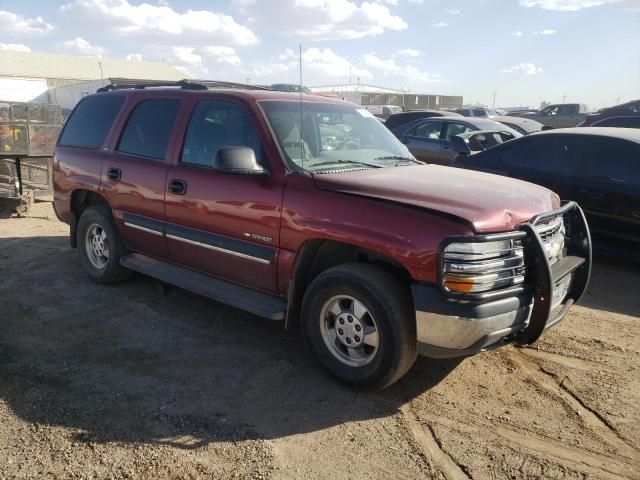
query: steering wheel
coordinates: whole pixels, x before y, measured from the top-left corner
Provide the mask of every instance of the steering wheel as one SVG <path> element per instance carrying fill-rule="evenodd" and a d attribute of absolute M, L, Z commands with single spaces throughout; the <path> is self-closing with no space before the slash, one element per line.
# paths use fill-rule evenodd
<path fill-rule="evenodd" d="M 355 150 L 359 149 L 359 145 L 353 140 L 348 140 L 336 146 L 336 150 Z"/>

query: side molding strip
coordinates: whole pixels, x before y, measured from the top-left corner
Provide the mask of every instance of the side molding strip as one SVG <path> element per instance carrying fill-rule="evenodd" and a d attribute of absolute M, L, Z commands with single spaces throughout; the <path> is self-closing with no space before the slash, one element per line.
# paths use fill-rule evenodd
<path fill-rule="evenodd" d="M 175 240 L 201 247 L 216 251 L 223 253 L 228 254 L 250 260 L 260 263 L 265 264 L 270 264 L 272 261 L 260 258 L 259 258 L 238 252 L 207 244 L 177 236 L 169 234 L 166 234 L 166 238 Z"/>

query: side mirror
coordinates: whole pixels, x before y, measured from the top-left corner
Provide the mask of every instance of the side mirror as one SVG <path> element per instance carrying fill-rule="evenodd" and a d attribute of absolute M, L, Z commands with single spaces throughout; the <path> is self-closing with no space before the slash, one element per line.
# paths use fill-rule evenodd
<path fill-rule="evenodd" d="M 471 151 L 469 146 L 464 139 L 459 136 L 455 135 L 450 138 L 450 142 L 452 150 L 456 152 L 457 154 L 462 155 L 470 155 Z"/>
<path fill-rule="evenodd" d="M 223 173 L 241 175 L 266 175 L 268 172 L 257 162 L 254 150 L 252 148 L 243 146 L 224 147 L 219 149 L 213 161 L 213 168 L 217 171 Z"/>

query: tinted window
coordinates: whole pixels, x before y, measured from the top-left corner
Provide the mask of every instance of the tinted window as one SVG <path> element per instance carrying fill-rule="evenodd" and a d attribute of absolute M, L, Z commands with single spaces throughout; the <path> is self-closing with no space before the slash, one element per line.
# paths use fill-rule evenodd
<path fill-rule="evenodd" d="M 439 121 L 434 121 L 432 122 L 425 122 L 418 125 L 418 126 L 408 133 L 408 135 L 414 136 L 419 138 L 437 140 L 439 139 L 442 128 L 443 123 Z"/>
<path fill-rule="evenodd" d="M 523 150 L 525 157 L 525 168 L 535 171 L 566 175 L 573 175 L 577 172 L 579 154 L 576 143 L 569 135 L 558 135 L 553 137 L 549 136 L 540 137 L 531 139 Z"/>
<path fill-rule="evenodd" d="M 247 146 L 254 150 L 258 162 L 262 164 L 262 149 L 260 141 L 252 122 L 246 110 L 240 105 L 231 102 L 213 101 L 204 101 L 197 104 L 190 121 L 185 140 L 181 162 L 199 165 L 211 166 L 219 149 L 228 146 Z"/>
<path fill-rule="evenodd" d="M 608 141 L 594 141 L 589 143 L 585 156 L 587 165 L 586 166 L 587 175 L 609 180 L 614 180 L 618 182 L 640 185 L 640 149 L 624 142 Z"/>
<path fill-rule="evenodd" d="M 87 148 L 100 148 L 103 144 L 109 131 L 125 100 L 125 96 L 121 95 L 97 95 L 81 100 L 74 110 L 67 122 L 58 144 L 65 146 L 73 146 Z"/>
<path fill-rule="evenodd" d="M 486 117 L 487 115 L 486 111 L 483 109 L 473 109 L 473 115 L 477 117 Z"/>
<path fill-rule="evenodd" d="M 445 136 L 447 140 L 450 140 L 452 135 L 453 136 L 461 134 L 474 130 L 473 129 L 464 124 L 460 123 L 455 123 L 451 122 L 446 124 L 446 129 Z"/>
<path fill-rule="evenodd" d="M 164 160 L 166 155 L 167 147 L 180 104 L 178 99 L 155 99 L 144 101 L 137 105 L 130 117 L 125 127 L 118 146 L 118 151 L 134 155 L 160 160 Z"/>

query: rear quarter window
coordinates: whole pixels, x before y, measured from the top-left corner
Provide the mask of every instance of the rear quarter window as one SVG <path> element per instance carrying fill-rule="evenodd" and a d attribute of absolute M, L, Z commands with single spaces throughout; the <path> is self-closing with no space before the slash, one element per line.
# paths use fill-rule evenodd
<path fill-rule="evenodd" d="M 65 125 L 58 144 L 62 146 L 97 149 L 102 146 L 109 132 L 114 121 L 121 109 L 125 101 L 125 95 L 98 95 L 82 99 L 75 108 Z"/>
<path fill-rule="evenodd" d="M 591 142 L 585 155 L 586 159 L 586 172 L 588 176 L 606 180 L 611 180 L 617 182 L 640 186 L 640 147 L 623 141 L 605 140 L 598 140 Z"/>

